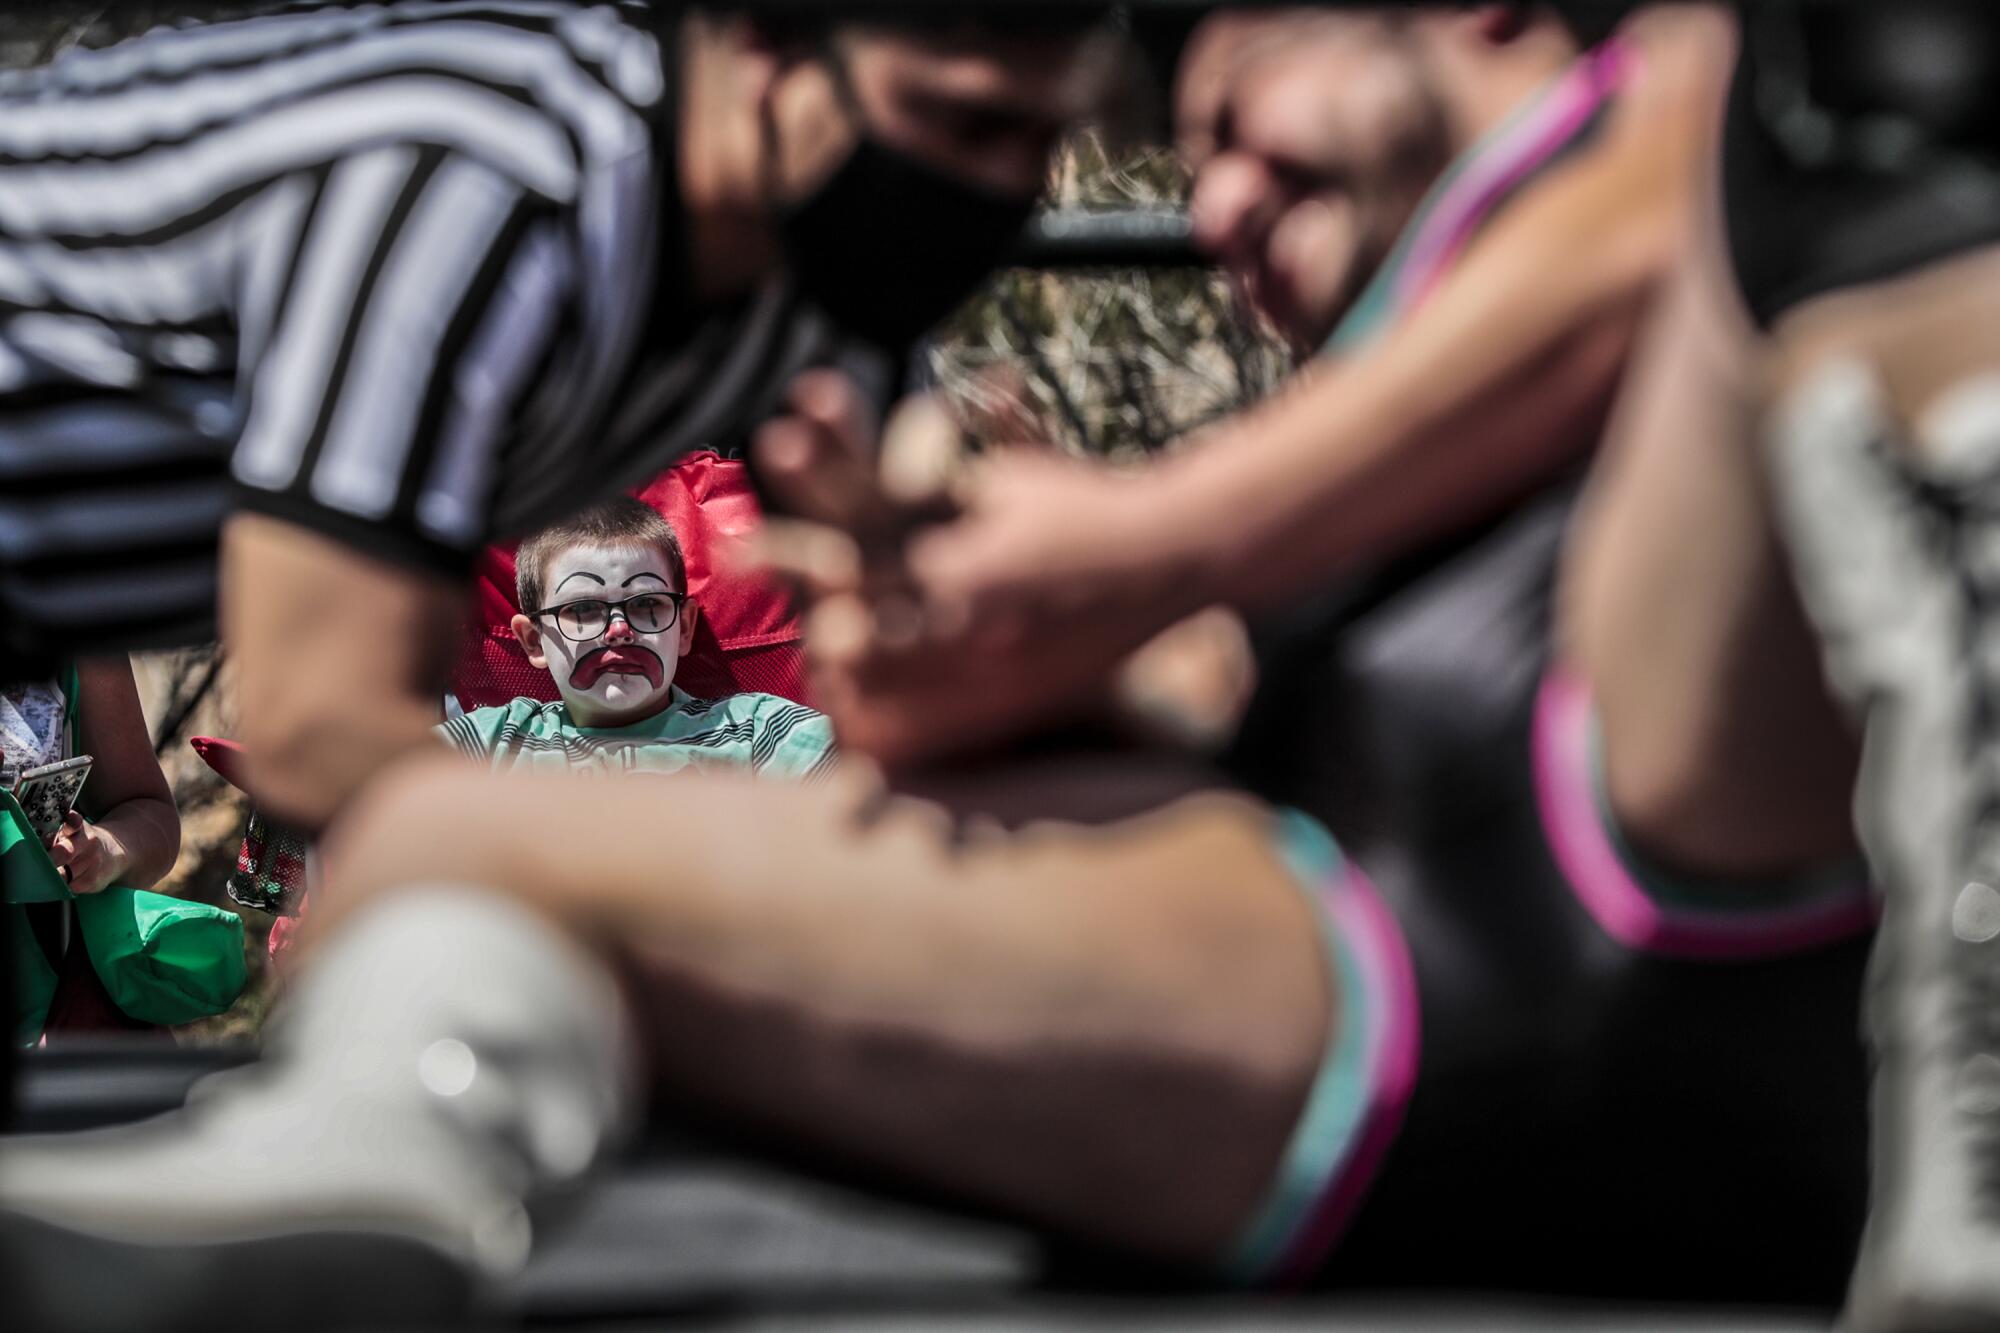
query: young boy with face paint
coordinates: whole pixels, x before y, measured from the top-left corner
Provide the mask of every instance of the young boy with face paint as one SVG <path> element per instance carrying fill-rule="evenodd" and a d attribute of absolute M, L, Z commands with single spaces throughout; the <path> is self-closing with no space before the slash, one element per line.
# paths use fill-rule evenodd
<path fill-rule="evenodd" d="M 677 666 L 693 645 L 698 606 L 687 597 L 685 565 L 676 534 L 663 517 L 637 499 L 620 496 L 530 536 L 517 551 L 517 591 L 523 612 L 513 617 L 511 627 L 532 665 L 550 671 L 561 698 L 551 703 L 525 697 L 452 718 L 440 730 L 456 749 L 487 759 L 495 769 L 658 773 L 721 766 L 794 776 L 816 776 L 831 767 L 835 751 L 830 722 L 815 710 L 778 696 L 747 692 L 716 700 L 695 699 L 672 685 Z"/>

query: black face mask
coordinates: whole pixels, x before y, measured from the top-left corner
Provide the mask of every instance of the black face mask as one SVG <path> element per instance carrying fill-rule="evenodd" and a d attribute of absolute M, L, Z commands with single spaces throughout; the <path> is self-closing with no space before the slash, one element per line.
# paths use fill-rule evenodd
<path fill-rule="evenodd" d="M 1034 199 L 991 193 L 875 141 L 864 131 L 851 155 L 811 196 L 789 210 L 781 223 L 784 247 L 800 290 L 844 328 L 887 347 L 902 349 L 956 308 L 996 266 L 1033 211 Z"/>

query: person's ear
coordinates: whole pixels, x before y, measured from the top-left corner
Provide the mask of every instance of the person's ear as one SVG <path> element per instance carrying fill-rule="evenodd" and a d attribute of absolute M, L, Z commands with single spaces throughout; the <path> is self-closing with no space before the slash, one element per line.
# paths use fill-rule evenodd
<path fill-rule="evenodd" d="M 533 620 L 523 614 L 514 614 L 509 623 L 509 627 L 521 646 L 530 664 L 539 669 L 548 669 L 548 663 L 542 640 L 541 632 Z"/>
<path fill-rule="evenodd" d="M 694 643 L 699 610 L 698 604 L 690 598 L 682 603 L 679 621 L 680 638 L 679 649 L 679 657 L 685 657 L 690 653 Z"/>

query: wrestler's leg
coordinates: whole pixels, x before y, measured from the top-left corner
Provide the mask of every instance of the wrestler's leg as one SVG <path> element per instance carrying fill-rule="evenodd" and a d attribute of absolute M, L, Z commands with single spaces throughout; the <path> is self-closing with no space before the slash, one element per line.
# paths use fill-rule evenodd
<path fill-rule="evenodd" d="M 1191 1261 L 1214 1260 L 1263 1201 L 1328 1046 L 1330 981 L 1313 908 L 1278 852 L 1272 815 L 1242 798 L 1205 794 L 1096 830 L 1055 822 L 960 840 L 941 806 L 881 795 L 852 773 L 815 788 L 716 778 L 618 783 L 502 778 L 443 763 L 386 783 L 328 855 L 328 884 L 315 901 L 320 925 L 333 927 L 367 901 L 446 874 L 495 889 L 628 965 L 656 1073 L 668 1088 L 827 1150 L 1096 1241 Z"/>
<path fill-rule="evenodd" d="M 812 788 L 726 780 L 516 780 L 430 759 L 385 779 L 330 844 L 307 965 L 260 1068 L 207 1080 L 182 1112 L 129 1129 L 11 1141 L 0 1149 L 0 1279 L 37 1328 L 210 1327 L 225 1308 L 238 1327 L 374 1326 L 401 1313 L 440 1314 L 466 1297 L 468 1274 L 506 1275 L 525 1257 L 535 1203 L 580 1175 L 623 1118 L 624 980 L 658 1079 L 669 1091 L 766 1126 L 844 1166 L 870 1166 L 1074 1236 L 1248 1277 L 1295 1271 L 1325 1252 L 1393 1133 L 1414 1071 L 1414 992 L 1395 925 L 1311 823 L 1230 796 L 1199 795 L 1095 831 L 1067 822 L 965 831 L 939 808 L 848 781 Z"/>
<path fill-rule="evenodd" d="M 1828 688 L 1779 541 L 1754 437 L 1762 346 L 1726 282 L 1718 237 L 1692 239 L 1640 349 L 1565 553 L 1560 644 L 1566 664 L 1589 688 L 1601 731 L 1604 786 L 1611 817 L 1637 850 L 1672 870 L 1749 879 L 1826 863 L 1853 850 L 1850 802 L 1858 747 Z"/>
<path fill-rule="evenodd" d="M 2000 545 L 2000 249 L 1986 248 L 1900 278 L 1801 305 L 1781 325 L 1772 459 L 1804 590 L 1826 639 L 1829 667 L 1866 722 L 1859 813 L 1870 860 L 1885 894 L 1884 920 L 1872 962 L 1867 1014 L 1874 1059 L 1872 1216 L 1848 1311 L 1853 1326 L 1873 1330 L 1988 1328 L 2000 1312 L 2000 946 L 2000 733 L 1995 732 L 1995 554 Z"/>
<path fill-rule="evenodd" d="M 0 1139 L 0 1285 L 11 1328 L 82 1333 L 108 1328 L 293 1330 L 453 1326 L 525 1262 L 545 1207 L 577 1183 L 632 1110 L 631 1042 L 618 987 L 600 963 L 527 909 L 454 878 L 407 885 L 325 941 L 266 1030 L 259 1063 L 201 1081 L 183 1110 L 129 1127 Z"/>

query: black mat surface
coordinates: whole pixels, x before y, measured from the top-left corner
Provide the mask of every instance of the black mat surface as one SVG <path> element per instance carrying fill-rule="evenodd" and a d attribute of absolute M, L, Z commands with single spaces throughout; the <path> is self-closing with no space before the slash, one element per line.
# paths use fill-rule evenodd
<path fill-rule="evenodd" d="M 1422 1293 L 1308 1296 L 1093 1296 L 1046 1291 L 1041 1248 L 1025 1233 L 891 1203 L 839 1187 L 736 1162 L 655 1157 L 625 1165 L 550 1234 L 515 1295 L 532 1324 L 610 1330 L 686 1328 L 880 1331 L 961 1330 L 965 1333 L 1160 1330 L 1164 1333 L 1315 1329 L 1357 1333 L 1527 1333 L 1531 1330 L 1610 1330 L 1614 1333 L 1798 1333 L 1830 1327 L 1828 1317 L 1807 1313 L 1640 1309 L 1509 1296 L 1440 1299 Z"/>
<path fill-rule="evenodd" d="M 534 1262 L 511 1293 L 510 1305 L 528 1326 L 620 1333 L 696 1329 L 879 1333 L 1043 1333 L 1157 1330 L 1161 1333 L 1318 1329 L 1349 1333 L 1583 1333 L 1802 1333 L 1830 1326 L 1825 1315 L 1690 1310 L 1649 1310 L 1508 1296 L 1442 1299 L 1421 1293 L 1290 1297 L 1091 1295 L 1050 1289 L 1044 1250 L 1028 1232 L 906 1204 L 662 1136 L 545 1222 Z M 248 1052 L 192 1052 L 154 1045 L 112 1044 L 30 1056 L 17 1095 L 15 1127 L 41 1130 L 130 1120 L 176 1106 L 195 1077 L 246 1058 Z"/>

